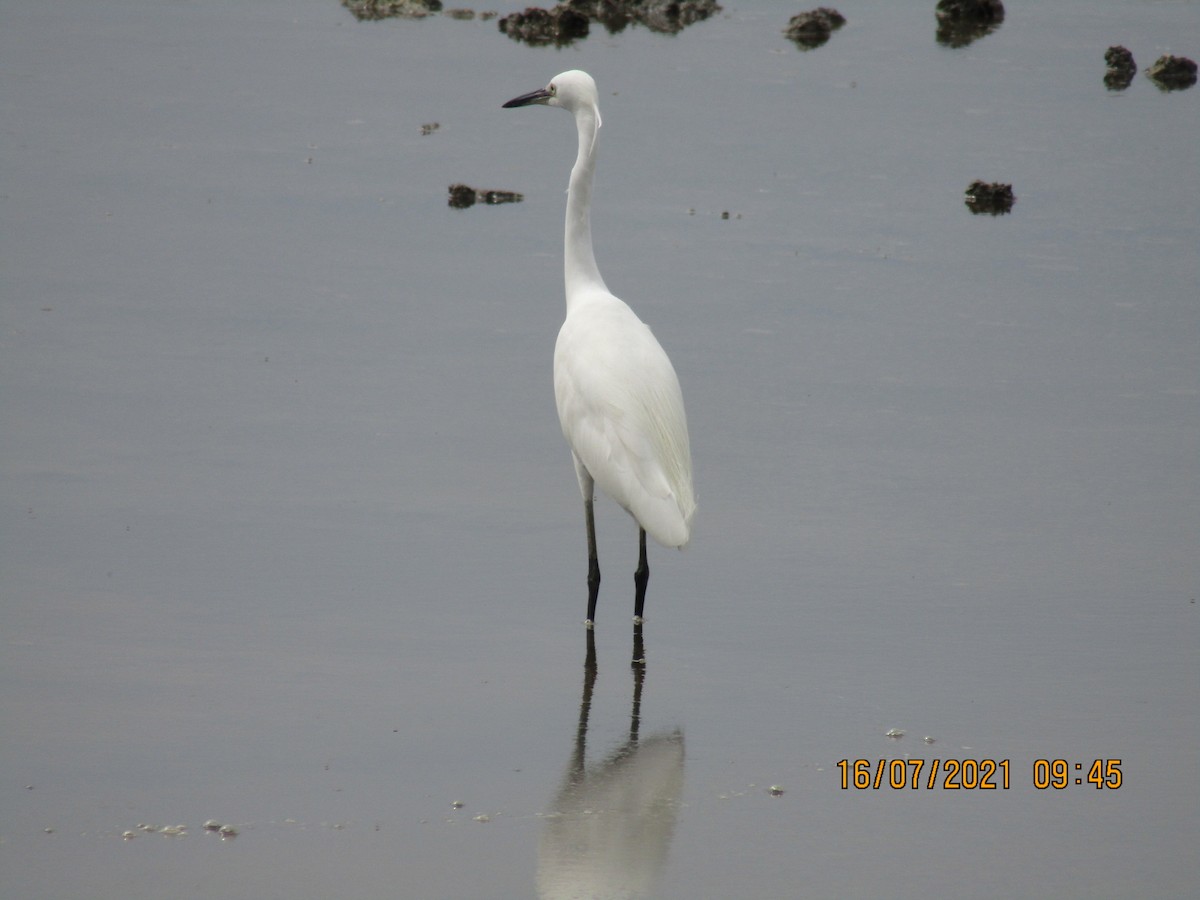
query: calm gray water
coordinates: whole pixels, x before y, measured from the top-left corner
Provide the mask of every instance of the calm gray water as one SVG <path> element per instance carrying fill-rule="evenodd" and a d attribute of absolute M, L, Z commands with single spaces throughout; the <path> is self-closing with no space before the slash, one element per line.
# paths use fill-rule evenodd
<path fill-rule="evenodd" d="M 1197 886 L 1200 531 L 1200 89 L 1163 94 L 1141 75 L 1121 94 L 1104 89 L 1104 48 L 1124 43 L 1143 69 L 1164 52 L 1200 57 L 1200 6 L 1185 2 L 1013 2 L 999 31 L 954 51 L 934 41 L 933 2 L 846 4 L 847 25 L 822 48 L 802 54 L 779 34 L 794 8 L 747 0 L 671 38 L 635 27 L 560 50 L 526 47 L 499 34 L 494 19 L 357 22 L 333 0 L 180 3 L 75 1 L 0 7 L 0 810 L 0 892 L 9 897 L 516 898 L 538 896 L 773 897 L 1185 897 Z M 597 76 L 604 114 L 593 226 L 605 280 L 650 323 L 673 358 L 688 402 L 700 511 L 688 551 L 652 550 L 643 671 L 630 668 L 634 525 L 608 502 L 598 507 L 602 585 L 592 670 L 585 666 L 582 504 L 553 409 L 549 358 L 561 316 L 561 209 L 576 135 L 562 111 L 499 106 L 573 66 Z M 839 760 L 1009 760 L 1008 789 L 842 789 Z M 1018 200 L 1010 216 L 971 216 L 961 192 L 974 179 L 1012 183 Z M 524 193 L 521 204 L 449 209 L 452 182 Z M 1037 788 L 1034 761 L 1063 759 L 1071 767 L 1066 788 Z M 1084 780 L 1093 760 L 1120 760 L 1121 787 L 1099 790 Z M 145 834 L 138 825 L 188 826 L 182 838 Z M 240 830 L 233 841 L 203 831 L 209 818 Z"/>

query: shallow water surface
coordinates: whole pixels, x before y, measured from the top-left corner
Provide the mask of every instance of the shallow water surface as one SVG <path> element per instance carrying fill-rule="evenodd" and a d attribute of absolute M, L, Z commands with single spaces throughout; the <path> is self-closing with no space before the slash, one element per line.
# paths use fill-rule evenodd
<path fill-rule="evenodd" d="M 765 0 L 735 4 L 670 38 L 635 26 L 560 49 L 526 47 L 482 19 L 358 22 L 338 3 L 168 4 L 121 1 L 14 6 L 1 17 L 0 466 L 1 885 L 5 896 L 674 897 L 1189 897 L 1196 881 L 1198 487 L 1200 90 L 1160 92 L 1140 73 L 1125 92 L 1104 88 L 1104 49 L 1123 43 L 1143 69 L 1164 53 L 1200 56 L 1200 19 L 1190 3 L 1015 4 L 993 34 L 953 50 L 936 42 L 933 4 L 859 3 L 826 45 L 803 53 L 781 35 L 789 15 Z M 562 313 L 560 230 L 575 131 L 562 111 L 499 107 L 573 66 L 597 76 L 603 112 L 593 226 L 605 281 L 646 319 L 673 358 L 687 401 L 700 506 L 692 545 L 681 554 L 653 548 L 643 645 L 630 627 L 637 531 L 621 510 L 597 504 L 603 583 L 591 655 L 581 626 L 586 596 L 582 507 L 553 408 L 549 358 Z M 1008 785 L 888 787 L 922 761 L 1007 761 Z M 974 179 L 1013 184 L 1011 214 L 973 217 L 961 195 Z M 453 183 L 522 193 L 519 203 L 450 208 Z M 878 787 L 842 789 L 842 760 L 885 772 Z M 1121 786 L 1087 783 L 1095 759 Z M 232 840 L 202 828 L 208 819 L 237 828 Z"/>

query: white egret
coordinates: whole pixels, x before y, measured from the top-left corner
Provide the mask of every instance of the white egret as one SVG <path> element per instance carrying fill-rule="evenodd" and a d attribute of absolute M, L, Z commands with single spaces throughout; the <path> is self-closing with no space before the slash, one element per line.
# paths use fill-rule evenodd
<path fill-rule="evenodd" d="M 641 623 L 649 571 L 646 555 L 647 532 L 665 547 L 682 548 L 688 543 L 695 509 L 689 440 L 681 389 L 672 363 L 650 330 L 625 303 L 609 292 L 599 272 L 593 251 L 590 217 L 597 131 L 601 124 L 597 88 L 591 75 L 574 69 L 556 76 L 546 87 L 507 101 L 506 108 L 537 104 L 564 108 L 574 116 L 578 134 L 578 154 L 570 176 L 566 212 L 564 261 L 566 317 L 558 335 L 554 356 L 554 391 L 562 430 L 571 448 L 584 503 L 589 563 L 587 627 L 593 626 L 600 579 L 595 533 L 593 502 L 595 484 L 633 516 L 639 527 L 639 560 L 635 575 L 635 622 Z"/>

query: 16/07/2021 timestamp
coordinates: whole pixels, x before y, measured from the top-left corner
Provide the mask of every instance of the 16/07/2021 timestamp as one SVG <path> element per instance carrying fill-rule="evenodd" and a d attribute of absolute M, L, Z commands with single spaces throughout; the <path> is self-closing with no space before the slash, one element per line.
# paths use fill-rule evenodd
<path fill-rule="evenodd" d="M 875 761 L 864 759 L 852 760 L 844 759 L 836 764 L 839 771 L 841 789 L 881 789 L 1008 790 L 1011 786 L 1011 760 L 973 759 L 881 759 Z M 1096 759 L 1089 762 L 1073 762 L 1063 759 L 1037 759 L 1032 766 L 1032 786 L 1039 790 L 1051 789 L 1060 790 L 1072 785 L 1090 785 L 1099 790 L 1121 788 L 1123 781 L 1120 759 Z"/>

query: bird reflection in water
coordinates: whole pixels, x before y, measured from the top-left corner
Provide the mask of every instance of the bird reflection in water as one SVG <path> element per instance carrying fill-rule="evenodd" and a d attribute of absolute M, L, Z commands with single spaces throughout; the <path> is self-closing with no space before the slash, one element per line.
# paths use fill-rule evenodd
<path fill-rule="evenodd" d="M 593 631 L 586 632 L 587 647 L 583 687 L 575 745 L 565 776 L 548 814 L 540 842 L 537 885 L 540 898 L 639 898 L 655 896 L 657 883 L 665 866 L 682 794 L 684 775 L 684 737 L 680 730 L 639 737 L 640 708 L 646 677 L 645 652 L 640 624 L 634 630 L 633 676 L 634 687 L 628 740 L 599 763 L 587 765 L 586 742 L 591 699 L 598 671 Z"/>

